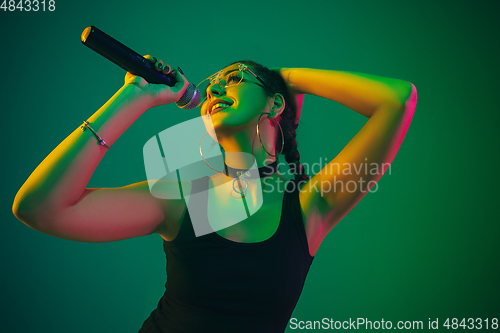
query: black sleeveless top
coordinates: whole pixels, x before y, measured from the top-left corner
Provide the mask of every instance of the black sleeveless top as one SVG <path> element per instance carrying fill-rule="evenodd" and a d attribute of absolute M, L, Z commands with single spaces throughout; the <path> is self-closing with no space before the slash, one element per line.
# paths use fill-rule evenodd
<path fill-rule="evenodd" d="M 299 189 L 296 181 L 291 180 L 287 184 L 283 199 L 282 212 L 279 226 L 274 235 L 264 241 L 255 243 L 240 243 L 229 240 L 214 232 L 199 237 L 195 236 L 188 210 L 187 209 L 177 237 L 171 241 L 163 241 L 167 260 L 167 275 L 166 290 L 157 307 L 144 323 L 139 333 L 147 333 L 216 332 L 220 333 L 249 332 L 269 333 L 284 332 L 301 293 L 310 266 L 314 258 L 310 255 L 299 200 Z M 192 193 L 208 188 L 209 177 L 205 177 L 192 182 Z M 208 205 L 208 190 L 205 198 L 190 199 L 189 205 Z"/>

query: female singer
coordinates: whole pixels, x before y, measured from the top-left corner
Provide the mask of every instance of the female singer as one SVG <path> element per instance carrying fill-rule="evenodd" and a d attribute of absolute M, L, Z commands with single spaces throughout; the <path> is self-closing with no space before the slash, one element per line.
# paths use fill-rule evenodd
<path fill-rule="evenodd" d="M 158 305 L 140 329 L 141 333 L 166 332 L 283 332 L 302 291 L 306 276 L 315 254 L 326 235 L 369 191 L 388 168 L 400 146 L 410 124 L 416 104 L 416 88 L 409 82 L 361 73 L 303 68 L 278 68 L 272 70 L 250 61 L 237 61 L 211 76 L 200 84 L 202 95 L 201 115 L 208 133 L 224 150 L 223 170 L 191 182 L 162 180 L 162 192 L 183 192 L 181 199 L 162 199 L 152 195 L 147 181 L 118 188 L 86 188 L 92 174 L 108 150 L 125 130 L 148 108 L 178 101 L 188 84 L 180 68 L 174 71 L 160 60 L 146 55 L 162 73 L 175 75 L 177 83 L 172 87 L 147 83 L 143 78 L 127 73 L 124 86 L 101 108 L 76 129 L 43 160 L 18 192 L 12 209 L 16 217 L 35 230 L 58 237 L 83 242 L 109 242 L 158 233 L 163 239 L 167 262 L 166 290 Z M 304 94 L 311 94 L 335 101 L 368 118 L 367 122 L 339 154 L 310 178 L 301 162 L 295 135 L 299 122 Z M 287 161 L 294 178 L 289 180 L 277 168 L 280 154 Z M 197 233 L 202 222 L 212 227 L 211 232 Z M 335 139 L 325 132 L 319 145 Z M 245 218 L 234 217 L 240 207 L 245 207 Z M 327 121 L 323 114 L 314 118 L 316 122 Z M 210 169 L 217 170 L 203 157 Z"/>

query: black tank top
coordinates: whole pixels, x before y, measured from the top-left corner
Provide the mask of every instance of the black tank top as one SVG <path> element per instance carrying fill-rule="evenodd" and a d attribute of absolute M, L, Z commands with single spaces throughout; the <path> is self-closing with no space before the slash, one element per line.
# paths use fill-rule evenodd
<path fill-rule="evenodd" d="M 144 323 L 139 333 L 189 333 L 210 332 L 227 333 L 244 332 L 275 333 L 284 331 L 301 293 L 310 266 L 314 258 L 310 255 L 299 200 L 297 182 L 292 180 L 288 182 L 284 195 L 280 223 L 274 235 L 264 241 L 255 243 L 240 243 L 229 240 L 214 232 L 199 237 L 195 236 L 188 210 L 187 209 L 177 237 L 171 241 L 163 241 L 167 260 L 167 275 L 166 290 L 157 307 Z M 205 177 L 192 182 L 192 193 L 208 189 L 209 177 Z M 208 205 L 208 190 L 206 197 L 188 201 L 190 205 Z"/>

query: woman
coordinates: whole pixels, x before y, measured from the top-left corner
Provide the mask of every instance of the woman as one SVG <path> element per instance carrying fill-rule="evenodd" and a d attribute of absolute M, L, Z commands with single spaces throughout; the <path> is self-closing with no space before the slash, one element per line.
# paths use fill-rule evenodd
<path fill-rule="evenodd" d="M 189 182 L 162 181 L 162 191 L 184 193 L 181 199 L 162 200 L 151 195 L 147 181 L 120 188 L 86 188 L 92 174 L 109 147 L 148 108 L 178 101 L 188 84 L 180 69 L 172 72 L 178 83 L 172 87 L 150 84 L 141 78 L 127 73 L 124 86 L 100 109 L 66 139 L 40 164 L 17 194 L 13 209 L 15 215 L 28 226 L 56 237 L 85 242 L 108 242 L 157 233 L 163 238 L 167 261 L 166 293 L 139 332 L 283 332 L 299 297 L 310 265 L 324 237 L 378 181 L 393 159 L 409 126 L 416 104 L 416 88 L 408 82 L 365 74 L 300 68 L 281 68 L 273 71 L 249 61 L 239 61 L 216 73 L 207 80 L 201 112 L 207 131 L 225 150 L 223 171 Z M 304 93 L 320 96 L 340 103 L 370 119 L 343 150 L 319 172 L 309 179 L 300 163 L 295 135 Z M 276 169 L 276 158 L 281 152 L 295 173 L 295 180 L 288 181 Z M 246 214 L 242 219 L 224 213 L 243 206 Z M 172 68 L 146 55 L 166 75 Z M 213 229 L 199 233 L 199 226 L 203 224 Z"/>

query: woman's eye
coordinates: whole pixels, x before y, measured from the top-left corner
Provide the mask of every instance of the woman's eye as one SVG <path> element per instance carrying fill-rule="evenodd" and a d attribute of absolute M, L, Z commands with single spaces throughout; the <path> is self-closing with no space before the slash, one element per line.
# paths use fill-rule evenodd
<path fill-rule="evenodd" d="M 227 78 L 227 84 L 235 84 L 240 82 L 241 80 L 242 79 L 237 76 L 232 76 Z"/>

